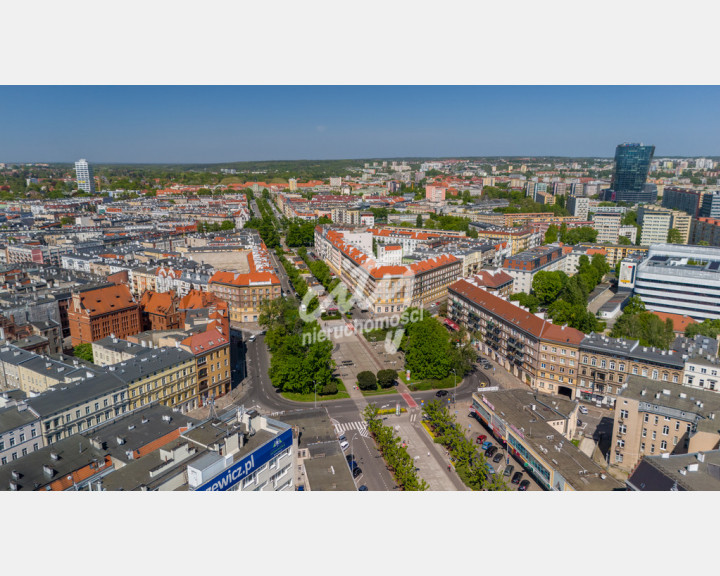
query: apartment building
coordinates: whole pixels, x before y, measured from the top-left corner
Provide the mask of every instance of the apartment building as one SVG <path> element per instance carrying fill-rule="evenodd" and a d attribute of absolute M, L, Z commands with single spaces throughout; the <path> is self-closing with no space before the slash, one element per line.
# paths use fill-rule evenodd
<path fill-rule="evenodd" d="M 111 285 L 79 292 L 73 292 L 71 305 L 68 310 L 68 319 L 73 346 L 84 343 L 90 343 L 113 334 L 120 338 L 141 332 L 141 319 L 140 308 L 126 285 Z"/>
<path fill-rule="evenodd" d="M 638 210 L 638 223 L 642 225 L 642 231 L 640 244 L 648 246 L 655 244 L 663 244 L 667 242 L 669 229 L 676 229 L 680 233 L 683 244 L 687 244 L 690 236 L 692 216 L 682 211 L 665 209 L 653 206 L 641 206 Z"/>
<path fill-rule="evenodd" d="M 277 276 L 271 272 L 257 272 L 245 274 L 238 274 L 230 272 L 216 272 L 209 280 L 209 291 L 228 304 L 230 322 L 242 323 L 247 322 L 257 322 L 261 306 L 263 302 L 276 299 L 281 297 L 281 284 Z"/>
<path fill-rule="evenodd" d="M 144 354 L 107 368 L 114 375 L 124 383 L 127 389 L 130 409 L 136 409 L 157 402 L 168 407 L 175 408 L 184 413 L 199 406 L 199 394 L 197 382 L 196 360 L 193 354 L 179 348 L 161 347 L 148 354 Z"/>
<path fill-rule="evenodd" d="M 710 246 L 720 246 L 720 219 L 700 217 L 692 220 L 690 235 L 687 243 L 693 245 L 697 245 L 703 242 Z"/>
<path fill-rule="evenodd" d="M 481 336 L 481 350 L 531 387 L 545 393 L 559 394 L 574 398 L 577 379 L 578 345 L 583 338 L 583 333 L 570 327 L 558 326 L 481 288 L 470 279 L 461 279 L 448 288 L 449 299 L 448 316 L 452 321 Z"/>
<path fill-rule="evenodd" d="M 688 358 L 685 362 L 683 378 L 683 385 L 691 388 L 713 392 L 720 392 L 720 363 L 716 356 L 709 355 L 704 357 L 700 356 Z"/>
<path fill-rule="evenodd" d="M 700 191 L 673 187 L 665 187 L 662 198 L 662 207 L 674 210 L 680 210 L 694 218 L 700 217 L 700 210 L 704 193 Z"/>
<path fill-rule="evenodd" d="M 90 430 L 101 424 L 112 420 L 129 410 L 127 385 L 112 373 L 102 373 L 87 372 L 82 380 L 64 385 L 27 400 L 28 408 L 41 420 L 43 444 L 47 446 L 81 432 Z"/>
<path fill-rule="evenodd" d="M 16 406 L 11 406 L 0 409 L 0 466 L 14 461 L 40 449 L 43 445 L 40 420 L 37 415 L 27 409 L 27 404 L 21 403 Z"/>
<path fill-rule="evenodd" d="M 595 228 L 598 232 L 596 242 L 601 243 L 617 244 L 618 240 L 622 218 L 622 215 L 618 214 L 604 213 L 595 213 L 592 218 Z"/>
<path fill-rule="evenodd" d="M 139 355 L 144 354 L 152 350 L 152 348 L 148 348 L 139 344 L 117 338 L 114 334 L 92 343 L 93 359 L 93 363 L 98 366 L 108 366 L 132 359 Z"/>
<path fill-rule="evenodd" d="M 479 222 L 470 222 L 470 228 L 477 232 L 479 239 L 483 239 L 495 243 L 506 242 L 510 248 L 512 256 L 529 249 L 542 245 L 543 239 L 543 234 L 529 226 L 518 228 L 513 228 L 499 227 Z"/>
<path fill-rule="evenodd" d="M 149 290 L 142 295 L 139 303 L 141 312 L 143 330 L 169 330 L 176 329 L 181 327 L 181 315 L 179 309 L 179 299 L 174 291 L 160 292 L 156 292 Z"/>
<path fill-rule="evenodd" d="M 180 347 L 194 355 L 195 360 L 198 388 L 198 404 L 203 407 L 207 402 L 225 394 L 231 390 L 230 342 L 228 338 L 216 330 L 212 329 L 204 332 L 192 335 L 181 341 Z"/>
<path fill-rule="evenodd" d="M 719 426 L 716 414 L 720 420 L 720 395 L 710 392 L 673 387 L 664 382 L 631 375 L 618 397 L 613 421 L 613 449 L 609 462 L 624 470 L 631 471 L 644 455 L 679 454 L 717 448 L 720 441 Z"/>
<path fill-rule="evenodd" d="M 629 490 L 644 492 L 671 491 L 698 491 L 707 492 L 720 490 L 720 477 L 717 472 L 720 467 L 720 450 L 707 451 L 684 454 L 674 454 L 664 453 L 659 456 L 650 456 L 644 455 L 631 472 L 626 483 Z"/>
<path fill-rule="evenodd" d="M 532 283 L 536 273 L 542 271 L 553 271 L 560 270 L 565 271 L 565 262 L 566 254 L 570 252 L 573 248 L 555 244 L 551 244 L 530 249 L 505 259 L 502 269 L 514 279 L 512 289 L 513 293 L 523 292 L 529 294 L 532 288 Z"/>
<path fill-rule="evenodd" d="M 613 338 L 593 333 L 582 339 L 579 349 L 579 381 L 578 392 L 581 400 L 608 406 L 616 406 L 617 398 L 630 376 L 638 375 L 669 386 L 673 383 L 677 385 L 683 380 L 684 361 L 681 355 L 672 350 L 667 351 L 649 347 L 641 346 L 638 340 L 628 340 L 620 338 Z"/>
<path fill-rule="evenodd" d="M 581 218 L 583 220 L 587 220 L 589 211 L 590 199 L 586 197 L 569 196 L 567 199 L 567 209 L 573 216 Z"/>

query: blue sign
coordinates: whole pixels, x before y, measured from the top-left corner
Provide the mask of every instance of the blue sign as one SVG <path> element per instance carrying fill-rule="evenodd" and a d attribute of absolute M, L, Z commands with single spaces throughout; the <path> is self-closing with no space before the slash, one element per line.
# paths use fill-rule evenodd
<path fill-rule="evenodd" d="M 280 434 L 273 440 L 266 443 L 225 470 L 220 474 L 208 482 L 197 488 L 196 491 L 225 491 L 231 488 L 250 475 L 257 469 L 288 448 L 292 448 L 292 429 L 288 429 Z"/>

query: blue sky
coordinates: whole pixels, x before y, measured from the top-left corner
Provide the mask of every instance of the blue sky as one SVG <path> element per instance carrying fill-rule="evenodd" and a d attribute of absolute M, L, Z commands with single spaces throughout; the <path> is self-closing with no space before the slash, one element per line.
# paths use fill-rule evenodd
<path fill-rule="evenodd" d="M 254 160 L 424 156 L 429 157 L 510 155 L 613 156 L 616 144 L 627 141 L 656 145 L 656 156 L 720 156 L 720 86 L 247 86 L 0 86 L 0 162 L 71 162 L 83 156 L 93 162 L 222 162 Z"/>

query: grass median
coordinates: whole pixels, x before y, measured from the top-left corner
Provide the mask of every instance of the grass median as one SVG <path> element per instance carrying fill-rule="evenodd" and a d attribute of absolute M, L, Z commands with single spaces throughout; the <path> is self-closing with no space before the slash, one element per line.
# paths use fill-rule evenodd
<path fill-rule="evenodd" d="M 317 395 L 317 398 L 314 393 L 304 394 L 300 393 L 286 392 L 281 393 L 282 397 L 292 401 L 301 402 L 314 402 L 316 398 L 320 401 L 336 400 L 350 398 L 350 396 L 346 389 L 344 384 L 340 381 L 337 382 L 338 390 L 337 394 L 325 395 Z"/>

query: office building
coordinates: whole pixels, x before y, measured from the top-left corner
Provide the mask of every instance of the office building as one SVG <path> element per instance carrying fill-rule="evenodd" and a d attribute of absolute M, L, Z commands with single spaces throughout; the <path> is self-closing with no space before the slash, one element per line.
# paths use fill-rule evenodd
<path fill-rule="evenodd" d="M 657 189 L 653 190 L 645 188 L 648 172 L 655 150 L 655 146 L 644 146 L 640 144 L 625 143 L 617 146 L 616 151 L 611 186 L 615 201 L 623 201 L 633 203 L 654 203 L 657 198 Z"/>
<path fill-rule="evenodd" d="M 609 462 L 622 469 L 631 471 L 644 455 L 681 454 L 692 452 L 716 449 L 720 440 L 720 418 L 715 419 L 720 412 L 720 395 L 710 392 L 679 387 L 637 376 L 631 376 L 619 395 L 615 409 L 613 429 L 613 450 Z"/>
<path fill-rule="evenodd" d="M 647 259 L 638 265 L 634 290 L 634 294 L 640 296 L 648 310 L 689 316 L 699 321 L 720 318 L 720 249 L 714 247 L 694 246 L 686 246 L 674 244 L 658 244 L 650 247 Z"/>
<path fill-rule="evenodd" d="M 92 166 L 88 163 L 86 159 L 81 159 L 75 163 L 76 181 L 79 189 L 91 194 L 95 194 L 95 187 L 94 176 Z"/>
<path fill-rule="evenodd" d="M 719 189 L 714 191 L 708 192 L 703 195 L 699 215 L 701 217 L 719 219 L 720 217 L 720 193 Z"/>

